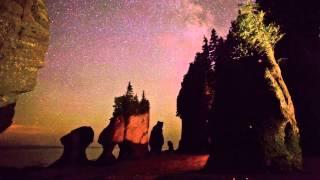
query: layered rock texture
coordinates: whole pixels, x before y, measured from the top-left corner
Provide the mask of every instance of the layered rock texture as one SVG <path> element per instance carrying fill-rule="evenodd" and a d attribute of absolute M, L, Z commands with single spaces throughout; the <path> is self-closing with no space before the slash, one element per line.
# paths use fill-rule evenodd
<path fill-rule="evenodd" d="M 127 91 L 125 95 L 115 98 L 114 112 L 109 124 L 100 134 L 98 142 L 103 146 L 104 150 L 102 154 L 98 160 L 98 163 L 103 164 L 108 164 L 114 161 L 115 158 L 112 153 L 115 145 L 119 145 L 120 149 L 119 155 L 118 159 L 125 159 L 140 158 L 144 156 L 148 153 L 148 133 L 150 117 L 149 112 L 149 101 L 145 97 L 144 92 L 140 101 L 139 101 L 137 96 L 133 96 L 133 92 L 131 84 L 129 83 Z"/>
<path fill-rule="evenodd" d="M 15 103 L 19 94 L 33 90 L 36 83 L 38 71 L 44 64 L 45 54 L 47 52 L 49 41 L 49 23 L 48 14 L 44 0 L 1 0 L 0 5 L 0 83 L 0 105 L 1 111 L 9 111 L 6 113 L 12 113 L 12 105 L 6 108 L 2 108 Z M 12 120 L 9 118 L 3 118 L 1 115 L 0 122 L 0 126 L 4 127 Z"/>
<path fill-rule="evenodd" d="M 51 166 L 53 167 L 74 166 L 79 166 L 88 165 L 90 162 L 87 157 L 86 154 L 86 149 L 93 141 L 94 136 L 94 132 L 92 128 L 90 127 L 80 127 L 72 131 L 60 139 L 61 142 L 64 147 L 64 150 L 62 155 L 59 160 L 58 160 Z"/>

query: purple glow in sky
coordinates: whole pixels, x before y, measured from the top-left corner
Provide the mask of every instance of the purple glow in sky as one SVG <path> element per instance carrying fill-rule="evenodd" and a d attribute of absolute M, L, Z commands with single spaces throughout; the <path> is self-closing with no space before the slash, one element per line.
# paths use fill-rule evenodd
<path fill-rule="evenodd" d="M 51 20 L 51 41 L 46 66 L 40 73 L 36 89 L 20 98 L 15 119 L 15 125 L 0 137 L 1 143 L 49 145 L 59 144 L 59 138 L 66 133 L 79 126 L 88 125 L 94 128 L 96 138 L 107 123 L 112 114 L 114 97 L 121 95 L 125 92 L 128 81 L 132 82 L 134 90 L 140 97 L 143 89 L 151 103 L 151 127 L 159 120 L 164 121 L 164 132 L 165 140 L 173 140 L 176 147 L 180 137 L 181 121 L 176 116 L 176 99 L 183 76 L 187 71 L 190 62 L 194 59 L 195 53 L 201 49 L 203 36 L 208 34 L 214 27 L 221 36 L 226 36 L 231 20 L 235 17 L 240 0 L 89 0 L 47 0 L 48 7 Z"/>

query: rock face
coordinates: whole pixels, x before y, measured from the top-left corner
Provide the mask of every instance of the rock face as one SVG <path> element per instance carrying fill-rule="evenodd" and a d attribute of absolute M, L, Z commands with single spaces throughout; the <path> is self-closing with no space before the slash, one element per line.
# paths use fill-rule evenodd
<path fill-rule="evenodd" d="M 15 103 L 19 94 L 33 90 L 36 83 L 38 71 L 44 64 L 45 54 L 47 52 L 49 41 L 49 23 L 48 14 L 44 0 L 1 0 L 0 5 L 0 83 L 0 108 L 7 106 Z M 0 118 L 0 127 L 6 127 L 11 120 Z M 15 106 L 12 105 L 6 108 L 10 109 Z"/>
<path fill-rule="evenodd" d="M 53 167 L 70 166 L 80 166 L 87 165 L 90 163 L 86 155 L 86 148 L 93 142 L 94 134 L 94 133 L 91 127 L 80 127 L 72 131 L 60 139 L 61 142 L 64 147 L 64 151 L 62 155 L 59 160 L 56 161 L 52 166 Z"/>
<path fill-rule="evenodd" d="M 240 48 L 245 55 L 236 60 L 227 60 L 216 64 L 216 69 L 219 70 L 216 75 L 221 78 L 216 81 L 217 85 L 215 103 L 210 121 L 212 140 L 212 151 L 207 166 L 209 171 L 249 172 L 260 171 L 287 171 L 300 170 L 302 167 L 302 155 L 299 141 L 300 137 L 297 122 L 295 116 L 295 110 L 288 87 L 284 81 L 278 60 L 276 60 L 273 48 L 281 37 L 278 27 L 273 24 L 265 24 L 264 13 L 256 9 L 257 5 L 251 3 L 247 3 L 240 8 L 238 17 L 232 24 L 231 31 L 225 43 L 224 47 L 229 47 L 227 58 L 231 58 L 238 47 L 246 47 Z M 256 52 L 250 53 L 253 49 Z"/>
<path fill-rule="evenodd" d="M 150 140 L 149 145 L 150 143 L 150 148 L 151 148 L 150 152 L 156 154 L 161 153 L 163 144 L 164 144 L 164 140 L 162 128 L 163 128 L 163 122 L 158 121 L 156 125 L 153 128 L 151 132 Z"/>
<path fill-rule="evenodd" d="M 118 159 L 125 159 L 140 158 L 144 156 L 148 153 L 148 133 L 150 117 L 149 112 L 149 101 L 145 97 L 144 93 L 143 93 L 141 101 L 139 101 L 137 96 L 133 96 L 133 92 L 131 84 L 129 83 L 126 94 L 122 96 L 115 98 L 115 102 L 113 116 L 110 120 L 109 124 L 100 134 L 98 142 L 103 146 L 104 150 L 102 154 L 98 160 L 98 164 L 109 164 L 114 161 L 114 157 L 112 153 L 114 146 L 118 144 L 120 149 L 119 155 Z"/>
<path fill-rule="evenodd" d="M 123 117 L 117 117 L 119 118 L 115 118 L 111 119 L 109 124 L 101 133 L 97 142 L 103 146 L 103 151 L 99 158 L 97 160 L 97 164 L 100 165 L 108 165 L 114 163 L 116 159 L 112 152 L 116 144 L 122 143 L 124 139 L 124 132 L 125 126 Z"/>
<path fill-rule="evenodd" d="M 99 158 L 97 162 L 99 164 L 109 164 L 111 163 L 116 159 L 112 153 L 114 146 L 118 144 L 120 148 L 119 159 L 123 159 L 140 158 L 144 156 L 148 153 L 148 133 L 150 117 L 148 112 L 143 114 L 130 116 L 127 120 L 122 116 L 116 118 L 112 118 L 108 126 L 101 132 L 98 142 L 102 145 L 104 149 L 102 154 Z"/>
<path fill-rule="evenodd" d="M 148 133 L 150 117 L 149 116 L 149 112 L 146 112 L 146 113 L 135 115 L 130 116 L 127 121 L 127 126 L 125 127 L 124 134 L 124 138 L 123 142 L 119 144 L 120 146 L 120 150 L 119 159 L 123 159 L 140 158 L 145 156 L 148 152 Z"/>

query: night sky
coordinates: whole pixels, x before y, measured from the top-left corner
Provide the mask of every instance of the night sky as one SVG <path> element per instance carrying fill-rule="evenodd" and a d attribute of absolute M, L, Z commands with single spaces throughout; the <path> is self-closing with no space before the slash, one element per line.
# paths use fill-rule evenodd
<path fill-rule="evenodd" d="M 101 131 L 107 124 L 109 119 L 112 115 L 114 97 L 125 94 L 127 83 L 131 80 L 135 92 L 141 97 L 142 90 L 146 90 L 146 95 L 151 103 L 151 129 L 158 120 L 164 121 L 164 132 L 165 140 L 173 140 L 176 147 L 180 137 L 181 120 L 175 116 L 176 112 L 176 98 L 181 86 L 183 75 L 187 72 L 189 64 L 194 59 L 195 53 L 201 49 L 203 36 L 208 34 L 214 27 L 221 36 L 225 36 L 230 25 L 230 21 L 235 18 L 240 0 L 89 0 L 47 0 L 48 7 L 51 20 L 51 40 L 45 66 L 40 72 L 37 86 L 33 92 L 21 96 L 18 102 L 14 125 L 0 137 L 0 144 L 21 145 L 29 144 L 36 145 L 58 145 L 60 137 L 75 128 L 85 125 L 92 126 L 95 131 L 95 138 L 97 138 Z"/>

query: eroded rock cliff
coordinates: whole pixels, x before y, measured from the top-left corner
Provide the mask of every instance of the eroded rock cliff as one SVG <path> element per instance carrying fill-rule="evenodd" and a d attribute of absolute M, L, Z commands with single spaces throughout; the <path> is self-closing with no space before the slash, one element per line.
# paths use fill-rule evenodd
<path fill-rule="evenodd" d="M 0 83 L 0 105 L 1 111 L 12 111 L 12 108 L 4 108 L 10 104 L 14 104 L 21 93 L 32 91 L 36 84 L 38 71 L 44 65 L 45 53 L 47 52 L 49 41 L 49 20 L 46 5 L 44 0 L 1 0 L 0 5 Z M 5 127 L 4 124 L 10 124 L 12 118 L 6 118 L 0 117 L 0 126 Z"/>

